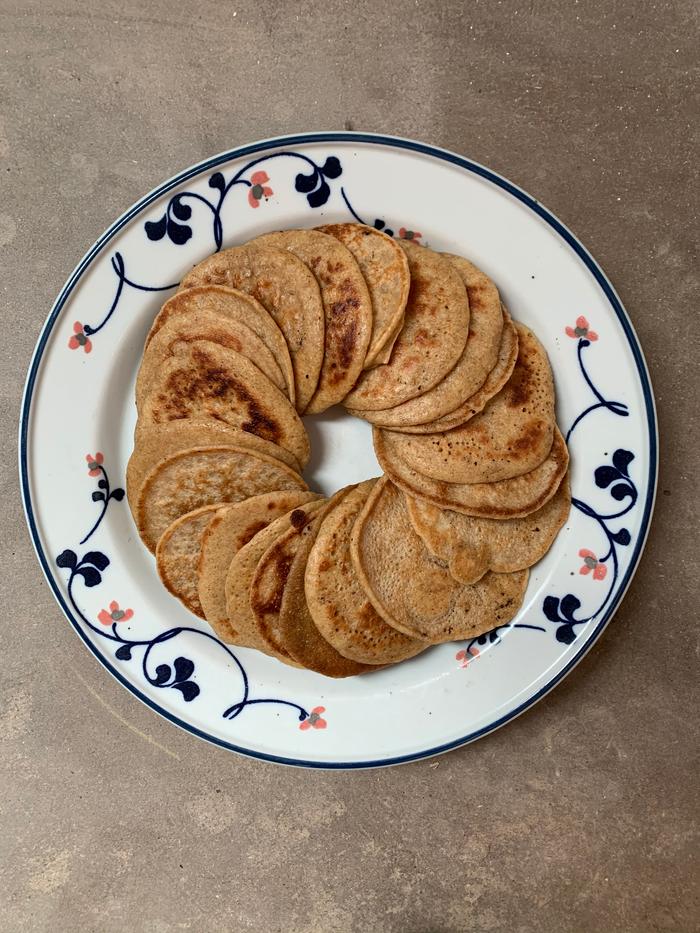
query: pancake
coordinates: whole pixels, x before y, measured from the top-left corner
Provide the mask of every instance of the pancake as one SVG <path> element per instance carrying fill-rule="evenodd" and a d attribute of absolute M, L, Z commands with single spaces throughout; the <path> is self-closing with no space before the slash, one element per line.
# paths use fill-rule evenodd
<path fill-rule="evenodd" d="M 372 302 L 372 333 L 363 368 L 367 369 L 389 361 L 393 344 L 402 326 L 410 285 L 410 273 L 405 253 L 393 238 L 375 228 L 355 223 L 339 223 L 322 226 L 317 229 L 336 238 L 352 253 L 360 268 L 367 284 Z"/>
<path fill-rule="evenodd" d="M 203 447 L 178 452 L 158 462 L 145 477 L 137 501 L 134 516 L 141 538 L 150 550 L 154 551 L 158 540 L 170 524 L 183 514 L 208 504 L 237 502 L 269 491 L 307 489 L 303 479 L 293 470 L 274 458 L 253 452 L 250 448 L 230 446 Z"/>
<path fill-rule="evenodd" d="M 300 504 L 290 515 L 286 528 L 275 537 L 260 557 L 252 576 L 249 589 L 249 604 L 258 634 L 267 648 L 274 654 L 295 657 L 289 650 L 279 624 L 283 594 L 294 557 L 309 528 L 315 514 L 322 511 L 328 501 Z"/>
<path fill-rule="evenodd" d="M 548 551 L 570 512 L 571 500 L 568 474 L 562 481 L 555 495 L 540 509 L 523 518 L 499 520 L 470 517 L 450 510 L 441 509 L 425 501 L 406 496 L 406 503 L 412 527 L 432 555 L 446 563 L 453 578 L 465 584 L 476 583 L 488 570 L 503 573 L 526 569 L 540 560 Z"/>
<path fill-rule="evenodd" d="M 258 533 L 236 553 L 231 563 L 225 579 L 226 611 L 231 626 L 238 634 L 239 644 L 257 648 L 287 663 L 294 663 L 285 649 L 278 650 L 274 648 L 262 638 L 250 601 L 251 585 L 259 562 L 269 547 L 297 521 L 304 525 L 313 510 L 320 507 L 325 500 L 305 504 L 303 512 L 296 508 L 276 519 Z"/>
<path fill-rule="evenodd" d="M 400 460 L 427 477 L 445 482 L 470 484 L 506 480 L 531 471 L 545 459 L 552 445 L 554 426 L 554 388 L 551 370 L 545 350 L 531 331 L 522 324 L 516 324 L 519 340 L 518 356 L 512 375 L 504 387 L 485 407 L 482 412 L 452 431 L 418 436 L 382 429 L 385 448 L 394 460 Z"/>
<path fill-rule="evenodd" d="M 204 619 L 204 615 L 198 592 L 198 583 L 197 570 L 203 533 L 219 508 L 219 503 L 202 507 L 179 517 L 165 531 L 158 541 L 155 554 L 157 570 L 161 580 L 168 591 L 175 596 L 193 613 Z"/>
<path fill-rule="evenodd" d="M 252 242 L 290 251 L 311 270 L 319 284 L 325 317 L 325 338 L 320 376 L 315 393 L 305 410 L 309 414 L 320 413 L 343 399 L 354 385 L 363 368 L 372 332 L 372 304 L 369 291 L 361 270 L 352 253 L 335 238 L 317 230 L 290 230 L 266 234 Z"/>
<path fill-rule="evenodd" d="M 512 374 L 518 354 L 519 339 L 517 330 L 504 307 L 503 312 L 507 319 L 504 324 L 497 362 L 481 387 L 455 410 L 435 421 L 413 426 L 404 426 L 399 429 L 404 433 L 426 434 L 450 430 L 463 424 L 483 410 L 486 405 L 504 386 Z"/>
<path fill-rule="evenodd" d="M 533 470 L 521 476 L 499 482 L 472 484 L 447 483 L 431 479 L 410 468 L 402 460 L 391 458 L 384 445 L 381 431 L 374 429 L 373 436 L 375 453 L 382 468 L 395 484 L 408 494 L 428 501 L 442 508 L 448 508 L 471 516 L 499 519 L 523 517 L 540 508 L 554 495 L 568 467 L 569 457 L 565 442 L 559 430 L 555 427 L 554 442 L 547 458 Z"/>
<path fill-rule="evenodd" d="M 279 460 L 300 474 L 301 468 L 295 457 L 284 448 L 249 433 L 232 428 L 218 421 L 208 420 L 183 420 L 164 424 L 145 426 L 137 422 L 133 450 L 126 469 L 127 496 L 131 510 L 135 512 L 143 480 L 155 464 L 174 453 L 197 446 L 240 446 Z"/>
<path fill-rule="evenodd" d="M 146 348 L 164 324 L 174 319 L 199 320 L 202 314 L 213 315 L 231 322 L 240 322 L 254 332 L 268 348 L 284 376 L 287 395 L 295 405 L 295 392 L 294 373 L 287 343 L 281 330 L 263 305 L 245 292 L 219 285 L 199 285 L 179 291 L 164 304 L 154 320 L 145 343 Z"/>
<path fill-rule="evenodd" d="M 404 430 L 409 426 L 421 426 L 453 411 L 480 388 L 497 362 L 504 329 L 510 317 L 501 304 L 498 291 L 492 281 L 466 259 L 444 253 L 443 257 L 449 260 L 461 277 L 467 291 L 469 311 L 469 333 L 464 349 L 454 368 L 433 388 L 415 398 L 389 409 L 361 412 L 350 411 L 378 426 Z M 411 427 L 417 433 L 423 433 L 420 428 Z"/>
<path fill-rule="evenodd" d="M 316 389 L 323 359 L 324 343 L 324 309 L 318 284 L 313 274 L 301 260 L 287 251 L 260 244 L 250 244 L 221 251 L 202 261 L 182 279 L 181 289 L 206 284 L 219 284 L 241 290 L 254 298 L 267 310 L 279 327 L 286 340 L 293 367 L 297 412 L 303 412 Z"/>
<path fill-rule="evenodd" d="M 143 402 L 139 417 L 144 425 L 165 423 L 171 421 L 204 418 L 222 421 L 232 427 L 257 436 L 285 448 L 304 466 L 309 458 L 309 442 L 302 422 L 288 399 L 248 359 L 232 350 L 206 340 L 181 341 L 173 349 L 173 356 L 162 364 L 158 372 L 154 374 L 150 392 Z"/>
<path fill-rule="evenodd" d="M 363 587 L 376 610 L 388 624 L 411 637 L 435 643 L 471 638 L 507 623 L 515 616 L 522 602 L 528 579 L 528 570 L 505 574 L 487 573 L 477 584 L 466 586 L 453 579 L 444 564 L 429 553 L 411 526 L 404 496 L 386 477 L 382 477 L 376 484 L 355 523 L 351 536 L 352 560 Z"/>
<path fill-rule="evenodd" d="M 197 570 L 198 584 L 198 595 L 204 616 L 222 641 L 238 643 L 237 633 L 231 625 L 226 610 L 225 580 L 231 563 L 236 553 L 250 541 L 260 531 L 276 519 L 302 504 L 318 498 L 316 494 L 299 490 L 270 492 L 218 508 L 203 533 Z"/>
<path fill-rule="evenodd" d="M 314 544 L 316 536 L 326 514 L 349 493 L 350 486 L 338 491 L 326 506 L 316 514 L 302 538 L 298 540 L 284 590 L 278 624 L 279 637 L 293 658 L 304 667 L 328 677 L 338 678 L 351 676 L 380 669 L 380 665 L 362 664 L 342 656 L 322 637 L 309 612 L 305 592 L 305 573 L 309 554 Z"/>
<path fill-rule="evenodd" d="M 451 371 L 461 356 L 467 341 L 469 320 L 467 293 L 462 280 L 452 264 L 432 250 L 401 239 L 400 244 L 406 253 L 411 275 L 411 285 L 402 328 L 393 347 L 390 362 L 363 373 L 354 390 L 347 395 L 344 403 L 348 409 L 361 411 L 392 408 L 432 389 Z"/>
<path fill-rule="evenodd" d="M 357 576 L 350 556 L 350 535 L 355 521 L 377 480 L 370 480 L 361 484 L 340 500 L 324 517 L 308 559 L 305 574 L 305 593 L 309 612 L 321 636 L 341 655 L 357 662 L 376 665 L 394 663 L 414 656 L 426 648 L 425 642 L 408 637 L 385 623 L 371 604 Z"/>
<path fill-rule="evenodd" d="M 139 410 L 161 366 L 176 352 L 180 343 L 196 340 L 206 340 L 236 351 L 253 363 L 279 390 L 286 394 L 287 386 L 281 370 L 265 343 L 246 325 L 232 318 L 228 319 L 209 311 L 199 311 L 195 319 L 176 314 L 160 328 L 145 350 L 137 377 L 135 391 L 136 405 Z"/>

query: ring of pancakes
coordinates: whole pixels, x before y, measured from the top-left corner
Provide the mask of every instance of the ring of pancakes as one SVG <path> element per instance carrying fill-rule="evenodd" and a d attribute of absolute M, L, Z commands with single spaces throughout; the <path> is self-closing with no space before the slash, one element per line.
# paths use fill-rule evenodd
<path fill-rule="evenodd" d="M 392 237 L 360 223 L 341 223 L 267 234 L 204 259 L 184 276 L 179 289 L 158 311 L 147 336 L 136 385 L 138 419 L 127 474 L 127 497 L 141 540 L 154 555 L 163 586 L 189 610 L 208 622 L 221 640 L 330 677 L 362 676 L 416 656 L 433 644 L 475 637 L 511 622 L 522 604 L 530 567 L 543 558 L 567 520 L 571 503 L 568 450 L 555 421 L 555 387 L 546 351 L 533 332 L 509 313 L 494 282 L 468 259 Z M 337 405 L 372 424 L 374 447 L 384 475 L 341 489 L 328 499 L 310 490 L 301 474 L 311 452 L 303 418 Z"/>

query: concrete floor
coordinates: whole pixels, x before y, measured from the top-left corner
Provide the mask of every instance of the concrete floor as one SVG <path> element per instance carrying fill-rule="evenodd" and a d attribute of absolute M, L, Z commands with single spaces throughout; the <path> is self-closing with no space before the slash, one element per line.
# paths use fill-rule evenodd
<path fill-rule="evenodd" d="M 0 370 L 2 538 L 3 542 L 0 740 L 0 927 L 5 931 L 264 931 L 378 933 L 691 931 L 699 927 L 697 811 L 697 566 L 698 386 L 697 151 L 691 147 L 699 113 L 692 99 L 699 9 L 696 0 L 557 2 L 221 2 L 0 0 L 0 280 L 4 350 Z M 504 730 L 439 760 L 368 773 L 307 773 L 246 761 L 199 742 L 156 717 L 106 675 L 67 626 L 39 572 L 20 511 L 14 438 L 21 388 L 34 341 L 53 298 L 85 249 L 121 211 L 163 178 L 212 153 L 252 139 L 303 129 L 344 127 L 412 136 L 459 151 L 498 170 L 542 200 L 577 233 L 609 273 L 632 317 L 651 369 L 659 408 L 662 452 L 658 507 L 642 567 L 605 638 L 554 694 Z"/>

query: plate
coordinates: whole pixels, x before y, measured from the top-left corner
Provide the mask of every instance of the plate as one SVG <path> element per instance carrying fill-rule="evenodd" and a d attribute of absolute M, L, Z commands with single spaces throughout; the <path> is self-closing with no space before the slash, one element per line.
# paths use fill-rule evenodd
<path fill-rule="evenodd" d="M 90 650 L 124 686 L 169 721 L 219 746 L 257 758 L 307 767 L 354 768 L 393 764 L 434 755 L 481 737 L 519 715 L 554 687 L 591 647 L 618 607 L 641 556 L 653 506 L 657 467 L 655 411 L 649 377 L 632 325 L 608 279 L 574 235 L 535 199 L 490 170 L 456 154 L 410 140 L 354 133 L 317 133 L 267 140 L 231 150 L 181 172 L 135 204 L 89 250 L 61 291 L 40 336 L 28 374 L 21 419 L 20 462 L 24 506 L 37 555 L 62 610 Z M 135 419 L 133 387 L 144 338 L 154 314 L 189 268 L 211 252 L 270 230 L 353 219 L 436 248 L 466 255 L 493 278 L 513 316 L 534 329 L 550 355 L 557 391 L 557 419 L 568 439 L 572 460 L 573 509 L 550 554 L 533 569 L 523 606 L 513 623 L 471 641 L 433 647 L 417 658 L 372 675 L 337 681 L 285 666 L 254 651 L 226 646 L 163 589 L 151 556 L 141 544 L 124 497 L 124 477 Z M 312 487 L 326 493 L 381 472 L 373 453 L 369 426 L 336 410 L 307 420 L 314 454 L 305 475 Z"/>

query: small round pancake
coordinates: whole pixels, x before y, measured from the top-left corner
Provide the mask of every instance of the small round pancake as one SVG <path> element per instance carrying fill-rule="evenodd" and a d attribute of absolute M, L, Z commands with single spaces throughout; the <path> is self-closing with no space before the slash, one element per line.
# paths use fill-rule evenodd
<path fill-rule="evenodd" d="M 504 324 L 498 358 L 496 364 L 481 387 L 461 405 L 455 410 L 435 421 L 413 426 L 404 426 L 399 429 L 404 433 L 425 434 L 450 430 L 463 424 L 483 410 L 486 405 L 504 386 L 510 378 L 514 368 L 518 354 L 519 339 L 517 330 L 504 307 L 503 312 L 507 319 Z"/>
<path fill-rule="evenodd" d="M 286 649 L 276 650 L 262 638 L 250 601 L 251 585 L 259 562 L 269 547 L 292 526 L 292 521 L 298 521 L 302 524 L 306 523 L 308 513 L 321 506 L 324 500 L 306 504 L 304 512 L 296 508 L 274 520 L 266 527 L 258 532 L 251 540 L 238 551 L 232 560 L 225 579 L 226 610 L 231 627 L 237 632 L 238 644 L 256 648 L 287 663 L 293 663 Z"/>
<path fill-rule="evenodd" d="M 202 535 L 200 555 L 197 570 L 199 599 L 205 617 L 220 639 L 230 643 L 238 643 L 237 635 L 230 623 L 226 609 L 225 581 L 231 562 L 238 551 L 248 543 L 260 531 L 276 519 L 288 513 L 296 507 L 320 497 L 314 493 L 295 490 L 270 492 L 218 508 Z"/>
<path fill-rule="evenodd" d="M 378 670 L 382 666 L 362 664 L 342 656 L 322 637 L 309 612 L 305 592 L 305 573 L 309 554 L 314 544 L 317 533 L 327 512 L 348 493 L 349 487 L 338 491 L 328 504 L 314 516 L 308 530 L 296 546 L 283 594 L 278 626 L 279 636 L 292 657 L 300 664 L 306 668 L 328 677 L 341 678 Z"/>
<path fill-rule="evenodd" d="M 152 386 L 154 376 L 177 349 L 178 343 L 196 340 L 206 340 L 235 351 L 248 359 L 281 391 L 286 394 L 287 386 L 281 370 L 264 342 L 246 325 L 232 318 L 224 318 L 212 312 L 200 311 L 196 318 L 188 318 L 183 315 L 175 315 L 161 327 L 144 352 L 136 381 L 135 394 L 137 409 L 141 407 L 143 400 Z"/>
<path fill-rule="evenodd" d="M 406 502 L 412 527 L 430 553 L 447 564 L 454 579 L 465 584 L 476 583 L 488 570 L 503 573 L 526 569 L 539 561 L 548 551 L 570 512 L 571 497 L 568 473 L 553 497 L 540 509 L 523 518 L 506 520 L 499 520 L 470 517 L 450 510 L 441 509 L 423 500 L 406 496 Z"/>
<path fill-rule="evenodd" d="M 273 653 L 293 657 L 280 630 L 279 621 L 283 595 L 294 557 L 309 528 L 315 514 L 323 509 L 327 503 L 317 501 L 299 505 L 289 516 L 288 527 L 273 540 L 260 557 L 250 582 L 249 593 L 250 608 L 259 635 L 263 642 Z"/>
<path fill-rule="evenodd" d="M 358 264 L 350 251 L 335 238 L 317 230 L 289 230 L 267 234 L 254 240 L 252 244 L 262 244 L 290 251 L 309 268 L 318 281 L 325 315 L 325 340 L 322 365 L 316 392 L 304 411 L 309 414 L 320 413 L 343 399 L 354 385 L 362 370 L 372 333 L 372 303 L 366 281 Z"/>
<path fill-rule="evenodd" d="M 290 252 L 267 245 L 256 243 L 220 251 L 201 262 L 183 278 L 181 289 L 204 284 L 225 285 L 242 291 L 252 296 L 268 311 L 281 330 L 287 342 L 294 372 L 297 412 L 304 412 L 317 386 L 324 354 L 324 309 L 318 284 L 313 274 L 303 262 Z"/>
<path fill-rule="evenodd" d="M 402 328 L 393 347 L 390 362 L 363 373 L 353 391 L 348 394 L 344 403 L 347 408 L 361 411 L 393 408 L 430 390 L 451 371 L 461 356 L 467 341 L 469 320 L 467 291 L 459 275 L 452 264 L 432 250 L 401 239 L 400 245 L 406 253 L 410 268 L 411 285 Z"/>
<path fill-rule="evenodd" d="M 285 391 L 291 402 L 295 404 L 295 392 L 294 373 L 287 343 L 283 334 L 273 318 L 263 305 L 245 292 L 220 285 L 200 285 L 178 291 L 164 304 L 154 320 L 145 343 L 146 348 L 164 324 L 176 319 L 199 320 L 201 315 L 214 315 L 218 318 L 243 324 L 257 335 L 270 351 L 285 379 Z"/>
<path fill-rule="evenodd" d="M 483 411 L 452 431 L 418 436 L 383 429 L 385 448 L 394 459 L 399 459 L 420 473 L 433 479 L 455 483 L 497 482 L 530 472 L 545 459 L 552 445 L 554 426 L 554 384 L 546 352 L 532 332 L 522 324 L 516 324 L 519 338 L 518 356 L 512 375 L 504 387 L 485 407 Z"/>
<path fill-rule="evenodd" d="M 144 400 L 139 416 L 144 425 L 205 417 L 217 420 L 281 446 L 291 452 L 301 464 L 306 464 L 309 456 L 309 442 L 302 422 L 286 396 L 270 382 L 251 361 L 235 351 L 205 340 L 193 340 L 176 344 L 171 358 L 164 362 L 153 378 L 150 392 Z"/>
<path fill-rule="evenodd" d="M 159 425 L 145 426 L 141 423 L 137 423 L 134 440 L 134 448 L 127 465 L 126 475 L 128 500 L 132 513 L 136 512 L 137 504 L 143 482 L 147 474 L 158 462 L 175 453 L 198 446 L 232 446 L 243 447 L 279 460 L 300 474 L 301 466 L 294 456 L 283 448 L 252 434 L 235 429 L 218 421 L 208 420 L 182 420 Z"/>
<path fill-rule="evenodd" d="M 181 516 L 170 525 L 159 539 L 155 552 L 157 569 L 162 582 L 168 591 L 175 596 L 193 613 L 204 619 L 203 609 L 199 598 L 197 571 L 203 533 L 219 508 L 219 503 L 200 508 Z"/>
<path fill-rule="evenodd" d="M 471 638 L 507 623 L 515 616 L 522 602 L 528 579 L 528 570 L 507 574 L 489 573 L 474 585 L 466 586 L 454 580 L 443 563 L 429 553 L 411 526 L 404 496 L 386 477 L 382 477 L 375 486 L 356 521 L 351 536 L 351 554 L 355 569 L 367 594 L 377 611 L 388 624 L 412 637 L 435 643 Z"/>
<path fill-rule="evenodd" d="M 393 345 L 402 325 L 410 287 L 410 275 L 406 254 L 392 237 L 372 227 L 356 223 L 339 223 L 317 227 L 320 231 L 336 238 L 352 253 L 360 268 L 367 284 L 372 302 L 372 333 L 363 368 L 367 369 L 389 362 Z"/>
<path fill-rule="evenodd" d="M 502 520 L 523 517 L 540 508 L 555 494 L 568 467 L 569 457 L 565 442 L 559 430 L 555 428 L 554 442 L 547 458 L 531 472 L 508 480 L 490 483 L 469 484 L 449 483 L 433 480 L 408 467 L 402 460 L 390 457 L 384 445 L 381 432 L 375 429 L 373 435 L 375 453 L 382 468 L 395 484 L 410 495 L 425 499 L 442 508 L 447 508 L 468 515 Z"/>
<path fill-rule="evenodd" d="M 134 515 L 141 538 L 150 550 L 154 551 L 159 538 L 171 523 L 183 514 L 208 504 L 237 502 L 262 493 L 282 489 L 307 489 L 303 479 L 293 470 L 277 460 L 254 452 L 249 448 L 229 446 L 195 448 L 178 452 L 158 462 L 149 472 L 142 483 Z"/>
<path fill-rule="evenodd" d="M 350 536 L 355 521 L 377 480 L 370 480 L 361 484 L 344 497 L 326 514 L 308 558 L 305 575 L 305 592 L 308 609 L 321 636 L 341 655 L 357 662 L 369 664 L 391 664 L 415 656 L 427 647 L 423 641 L 410 638 L 387 625 L 371 604 L 357 576 L 350 556 Z"/>

